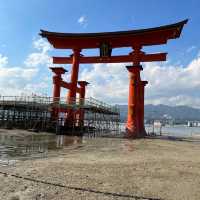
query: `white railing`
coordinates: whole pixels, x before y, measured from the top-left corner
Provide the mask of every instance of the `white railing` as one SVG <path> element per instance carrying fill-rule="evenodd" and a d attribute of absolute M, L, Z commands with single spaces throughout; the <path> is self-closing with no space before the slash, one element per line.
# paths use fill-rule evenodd
<path fill-rule="evenodd" d="M 67 99 L 63 97 L 59 98 L 48 97 L 40 96 L 32 95 L 34 96 L 0 96 L 0 105 L 10 104 L 15 105 L 19 104 L 38 105 L 46 105 L 55 104 L 59 106 L 74 106 L 91 107 L 95 107 L 101 109 L 107 110 L 107 111 L 119 113 L 119 108 L 116 106 L 112 106 L 104 102 L 91 97 L 89 98 L 82 99 L 78 98 L 73 98 L 66 100 Z"/>

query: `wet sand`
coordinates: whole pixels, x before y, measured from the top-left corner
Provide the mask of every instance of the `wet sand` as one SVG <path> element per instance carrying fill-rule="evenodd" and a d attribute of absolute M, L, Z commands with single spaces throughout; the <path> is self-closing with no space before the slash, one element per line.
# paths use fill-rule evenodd
<path fill-rule="evenodd" d="M 200 141 L 196 139 L 194 140 L 177 141 L 160 139 L 145 139 L 133 140 L 106 138 L 94 138 L 92 139 L 85 139 L 80 143 L 65 148 L 55 153 L 51 152 L 51 156 L 41 159 L 21 161 L 17 162 L 15 166 L 0 166 L 0 172 L 4 172 L 5 174 L 0 173 L 0 199 L 5 200 L 17 199 L 24 200 L 37 200 L 50 199 L 65 200 L 72 199 L 76 200 L 83 199 L 87 200 L 134 199 L 155 199 L 200 200 Z"/>
<path fill-rule="evenodd" d="M 22 137 L 34 135 L 54 135 L 54 133 L 40 132 L 35 132 L 30 130 L 30 131 L 18 129 L 6 129 L 0 128 L 0 136 L 15 136 Z"/>

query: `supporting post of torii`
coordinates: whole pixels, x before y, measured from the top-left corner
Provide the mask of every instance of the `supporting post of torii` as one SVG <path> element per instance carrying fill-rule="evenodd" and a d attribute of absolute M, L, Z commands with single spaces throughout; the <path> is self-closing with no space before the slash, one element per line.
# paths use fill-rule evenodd
<path fill-rule="evenodd" d="M 127 68 L 129 72 L 129 78 L 130 80 L 129 85 L 129 89 L 128 108 L 128 114 L 126 126 L 127 136 L 128 137 L 134 138 L 139 137 L 144 137 L 146 134 L 144 123 L 144 91 L 145 85 L 149 82 L 145 81 L 141 81 L 140 76 L 140 70 L 141 72 L 143 66 L 139 65 L 127 66 Z"/>
<path fill-rule="evenodd" d="M 55 105 L 56 106 L 57 103 L 59 103 L 60 99 L 61 86 L 62 78 L 62 74 L 66 74 L 64 73 L 68 71 L 61 67 L 51 67 L 50 69 L 56 74 L 53 77 L 53 102 Z M 54 107 L 52 113 L 52 117 L 53 119 L 57 119 L 58 117 L 58 109 L 56 107 Z"/>
<path fill-rule="evenodd" d="M 128 112 L 127 121 L 126 125 L 127 137 L 133 138 L 140 137 L 140 122 L 139 107 L 140 85 L 140 81 L 141 83 L 140 76 L 140 70 L 142 70 L 142 66 L 140 65 L 135 65 L 131 66 L 127 66 L 127 68 L 129 72 L 129 88 L 128 107 Z"/>
<path fill-rule="evenodd" d="M 71 87 L 69 91 L 67 99 L 68 99 L 68 103 L 72 103 L 74 100 L 75 102 L 76 96 L 77 83 L 78 79 L 79 67 L 80 51 L 82 50 L 78 49 L 73 49 L 72 59 L 72 63 L 71 80 Z"/>
<path fill-rule="evenodd" d="M 82 106 L 84 105 L 85 101 L 85 95 L 86 87 L 89 83 L 86 81 L 78 81 L 79 86 L 80 84 L 80 89 L 79 102 L 81 109 L 80 107 L 79 120 L 79 127 L 83 127 L 84 125 L 84 110 Z"/>
<path fill-rule="evenodd" d="M 129 54 L 135 58 L 133 62 L 133 66 L 127 66 L 127 68 L 129 72 L 129 79 L 130 79 L 129 83 L 129 87 L 128 108 L 128 112 L 127 121 L 126 125 L 127 137 L 134 138 L 145 137 L 146 133 L 144 125 L 144 87 L 147 82 L 145 81 L 141 81 L 140 75 L 140 71 L 144 69 L 142 67 L 140 64 L 142 58 L 145 54 L 142 50 L 141 52 L 142 47 L 139 43 L 138 45 L 135 45 L 132 47 L 134 51 Z"/>
<path fill-rule="evenodd" d="M 77 85 L 79 69 L 80 50 L 81 51 L 82 50 L 78 49 L 73 49 L 72 59 L 72 63 L 71 78 L 71 83 L 70 81 L 71 86 L 69 92 L 68 91 L 67 102 L 69 104 L 74 104 L 76 101 L 76 95 Z M 68 111 L 67 118 L 66 120 L 69 126 L 71 126 L 75 125 L 74 117 L 73 109 L 69 109 Z"/>
<path fill-rule="evenodd" d="M 141 81 L 140 84 L 140 99 L 139 110 L 139 114 L 140 118 L 139 116 L 140 121 L 139 122 L 140 132 L 140 136 L 142 137 L 146 136 L 147 133 L 146 132 L 144 124 L 144 97 L 145 85 L 148 84 L 148 81 Z"/>

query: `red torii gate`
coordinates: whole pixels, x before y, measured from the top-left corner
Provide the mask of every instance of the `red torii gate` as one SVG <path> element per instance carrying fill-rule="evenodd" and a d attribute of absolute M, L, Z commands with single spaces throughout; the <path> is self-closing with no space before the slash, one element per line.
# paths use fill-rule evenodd
<path fill-rule="evenodd" d="M 128 137 L 142 137 L 146 135 L 144 124 L 144 88 L 148 81 L 142 81 L 140 77 L 140 72 L 142 69 L 141 62 L 165 61 L 167 53 L 163 53 L 147 54 L 141 50 L 143 46 L 148 46 L 166 44 L 169 39 L 174 39 L 180 37 L 183 26 L 187 23 L 188 19 L 174 24 L 154 28 L 135 30 L 114 32 L 92 33 L 64 33 L 50 32 L 41 30 L 40 36 L 47 38 L 54 48 L 59 49 L 72 49 L 73 53 L 70 57 L 53 57 L 53 63 L 58 64 L 72 64 L 70 88 L 68 95 L 68 100 L 72 99 L 76 97 L 76 93 L 79 89 L 77 87 L 79 67 L 79 63 L 111 63 L 132 62 L 132 66 L 127 66 L 127 70 L 129 71 L 129 77 L 130 81 L 129 86 L 128 113 L 126 127 Z M 112 48 L 131 47 L 134 50 L 127 55 L 112 56 Z M 95 48 L 100 48 L 100 56 L 86 57 L 80 53 L 82 49 L 92 49 Z"/>

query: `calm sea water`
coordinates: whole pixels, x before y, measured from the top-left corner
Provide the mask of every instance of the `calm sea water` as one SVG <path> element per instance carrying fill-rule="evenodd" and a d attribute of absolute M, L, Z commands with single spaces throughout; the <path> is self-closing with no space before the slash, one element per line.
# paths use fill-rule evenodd
<path fill-rule="evenodd" d="M 181 137 L 187 137 L 196 136 L 200 136 L 200 127 L 189 127 L 185 125 L 175 125 L 173 126 L 164 126 L 161 128 L 161 132 L 163 135 L 167 135 Z M 154 131 L 158 136 L 160 133 L 160 128 L 155 126 L 153 130 L 153 125 L 145 125 L 145 126 L 147 133 L 150 133 Z M 122 131 L 125 131 L 125 124 L 123 123 L 122 122 L 120 126 Z"/>
<path fill-rule="evenodd" d="M 181 137 L 199 136 L 200 136 L 200 127 L 190 127 L 182 125 L 177 125 L 175 126 L 163 126 L 161 129 L 157 127 L 158 128 L 154 127 L 154 131 L 156 134 L 160 134 L 160 130 L 163 135 L 167 135 Z M 152 132 L 153 130 L 153 126 L 146 126 L 146 131 L 148 132 Z"/>

